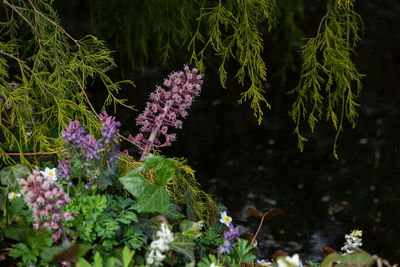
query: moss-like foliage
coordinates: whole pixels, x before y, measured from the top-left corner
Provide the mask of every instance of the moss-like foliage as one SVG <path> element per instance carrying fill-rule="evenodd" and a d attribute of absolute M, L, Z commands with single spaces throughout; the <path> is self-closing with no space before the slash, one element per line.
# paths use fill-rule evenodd
<path fill-rule="evenodd" d="M 353 4 L 354 0 L 329 0 L 327 4 L 327 13 L 322 19 L 316 36 L 308 39 L 301 50 L 304 60 L 301 72 L 300 80 L 297 87 L 290 92 L 297 96 L 290 112 L 290 116 L 296 124 L 294 132 L 298 137 L 298 147 L 303 152 L 304 142 L 308 140 L 300 134 L 300 121 L 307 118 L 311 131 L 314 131 L 316 123 L 324 117 L 331 121 L 337 133 L 334 141 L 333 150 L 333 154 L 337 159 L 337 142 L 339 135 L 343 130 L 343 124 L 345 116 L 354 128 L 358 105 L 357 99 L 361 89 L 361 80 L 364 75 L 359 73 L 351 59 L 351 57 L 363 31 L 363 24 L 360 16 L 354 11 Z"/>
<path fill-rule="evenodd" d="M 125 105 L 123 100 L 118 99 L 114 96 L 120 89 L 120 82 L 113 82 L 106 73 L 116 66 L 109 50 L 105 47 L 103 42 L 92 36 L 87 36 L 80 40 L 75 39 L 61 27 L 56 13 L 49 2 L 44 0 L 32 1 L 9 1 L 5 0 L 1 8 L 4 15 L 0 24 L 1 29 L 0 46 L 0 95 L 1 99 L 0 114 L 0 156 L 5 164 L 10 164 L 16 161 L 15 155 L 19 155 L 22 162 L 29 164 L 26 155 L 36 155 L 35 152 L 53 153 L 61 149 L 63 145 L 58 135 L 67 124 L 69 119 L 75 119 L 80 121 L 90 133 L 98 132 L 100 123 L 93 108 L 90 108 L 85 90 L 88 83 L 92 82 L 96 79 L 101 82 L 108 92 L 104 105 Z M 23 155 L 26 151 L 34 153 Z"/>

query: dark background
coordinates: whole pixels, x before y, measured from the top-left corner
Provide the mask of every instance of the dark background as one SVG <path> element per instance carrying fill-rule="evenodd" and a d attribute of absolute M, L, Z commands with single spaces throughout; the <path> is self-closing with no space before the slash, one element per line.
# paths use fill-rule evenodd
<path fill-rule="evenodd" d="M 259 223 L 242 212 L 248 205 L 263 210 L 274 207 L 284 209 L 285 213 L 265 223 L 258 239 L 260 252 L 263 257 L 268 258 L 279 248 L 291 253 L 299 252 L 306 259 L 318 261 L 322 259 L 322 243 L 339 251 L 345 241 L 344 235 L 355 229 L 363 230 L 363 249 L 387 259 L 392 263 L 400 262 L 400 247 L 398 243 L 400 236 L 400 148 L 399 144 L 400 124 L 400 77 L 399 73 L 400 1 L 358 0 L 355 9 L 364 19 L 366 30 L 353 58 L 360 73 L 366 74 L 359 101 L 361 105 L 355 130 L 347 123 L 344 132 L 339 138 L 338 147 L 339 160 L 334 159 L 332 152 L 335 131 L 329 123 L 322 121 L 312 135 L 304 122 L 303 133 L 309 139 L 302 154 L 297 148 L 297 138 L 293 134 L 294 124 L 287 115 L 294 98 L 286 93 L 297 85 L 301 60 L 298 50 L 301 40 L 293 47 L 296 70 L 286 69 L 282 72 L 282 59 L 287 56 L 287 38 L 278 31 L 264 35 L 265 42 L 264 55 L 269 75 L 266 96 L 272 106 L 271 110 L 265 109 L 263 122 L 259 127 L 248 104 L 238 105 L 237 101 L 243 89 L 234 82 L 228 82 L 228 90 L 221 89 L 217 77 L 218 60 L 209 56 L 202 93 L 189 112 L 183 130 L 177 131 L 178 141 L 163 151 L 166 156 L 186 157 L 190 166 L 196 170 L 197 178 L 206 192 L 214 192 L 220 202 L 226 206 L 235 224 L 254 233 Z M 152 58 L 142 66 L 131 67 L 113 40 L 105 40 L 114 52 L 119 68 L 111 73 L 114 80 L 125 78 L 132 79 L 136 83 L 136 88 L 127 88 L 119 95 L 138 109 L 137 113 L 120 108 L 115 116 L 122 122 L 122 134 L 136 133 L 135 118 L 142 111 L 149 94 L 172 71 L 181 69 L 190 57 L 184 50 L 176 52 L 168 63 L 164 65 Z M 55 1 L 63 26 L 77 38 L 91 33 L 101 38 L 108 33 L 99 32 L 90 20 L 90 4 L 86 1 L 71 0 L 67 1 Z M 297 22 L 305 37 L 314 36 L 320 20 L 326 11 L 325 1 L 303 1 L 304 19 L 298 18 Z M 94 83 L 88 89 L 92 100 L 99 109 L 105 93 Z M 230 75 L 234 73 L 237 66 L 233 62 L 228 68 Z M 133 148 L 129 148 L 132 155 L 138 152 Z M 125 27 L 116 23 L 114 27 Z M 123 68 L 124 77 L 120 76 Z"/>

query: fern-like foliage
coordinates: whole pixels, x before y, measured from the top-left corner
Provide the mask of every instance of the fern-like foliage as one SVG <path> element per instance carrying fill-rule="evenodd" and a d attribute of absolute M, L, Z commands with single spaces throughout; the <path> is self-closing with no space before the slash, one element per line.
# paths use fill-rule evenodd
<path fill-rule="evenodd" d="M 269 109 L 270 105 L 264 97 L 263 81 L 266 81 L 266 66 L 262 56 L 264 46 L 259 26 L 261 22 L 265 22 L 269 31 L 276 24 L 275 9 L 276 4 L 274 0 L 242 0 L 244 1 L 231 0 L 223 1 L 219 0 L 213 7 L 206 7 L 204 2 L 198 21 L 199 26 L 189 44 L 189 48 L 192 52 L 191 58 L 196 64 L 202 73 L 205 68 L 204 62 L 206 50 L 211 47 L 215 54 L 221 57 L 221 64 L 218 71 L 221 84 L 224 88 L 227 80 L 227 73 L 225 69 L 225 65 L 230 58 L 235 58 L 240 65 L 235 77 L 240 84 L 244 85 L 246 76 L 249 79 L 250 85 L 248 89 L 242 93 L 239 102 L 249 101 L 255 116 L 261 124 L 263 113 L 261 105 L 264 102 Z M 199 29 L 202 22 L 208 24 L 208 32 L 202 35 Z M 202 47 L 198 49 L 199 43 L 202 43 Z"/>
<path fill-rule="evenodd" d="M 93 36 L 87 36 L 80 40 L 76 40 L 61 27 L 59 19 L 50 2 L 45 0 L 4 0 L 2 9 L 4 21 L 0 22 L 1 35 L 0 40 L 0 96 L 1 100 L 0 113 L 0 156 L 5 164 L 11 164 L 16 160 L 15 155 L 19 155 L 22 162 L 29 164 L 25 152 L 30 151 L 32 156 L 37 152 L 51 153 L 62 149 L 62 144 L 59 134 L 68 123 L 68 119 L 75 119 L 80 121 L 91 134 L 98 132 L 100 126 L 100 122 L 89 102 L 85 90 L 86 86 L 95 79 L 100 80 L 109 93 L 103 107 L 107 105 L 125 105 L 123 100 L 118 99 L 114 96 L 120 89 L 120 82 L 116 83 L 109 78 L 106 73 L 115 66 L 111 53 L 100 40 Z"/>
<path fill-rule="evenodd" d="M 359 73 L 351 59 L 364 28 L 361 18 L 354 10 L 353 5 L 354 0 L 328 0 L 326 14 L 322 19 L 316 36 L 308 39 L 300 51 L 304 57 L 299 84 L 290 93 L 296 95 L 296 99 L 289 114 L 292 119 L 296 124 L 294 132 L 297 136 L 299 149 L 303 152 L 304 142 L 308 140 L 300 134 L 300 121 L 307 118 L 311 131 L 314 131 L 316 123 L 324 117 L 332 122 L 336 132 L 333 148 L 333 154 L 337 159 L 337 142 L 339 135 L 343 130 L 345 116 L 354 128 L 357 115 L 357 101 L 361 88 L 361 80 L 364 75 Z"/>

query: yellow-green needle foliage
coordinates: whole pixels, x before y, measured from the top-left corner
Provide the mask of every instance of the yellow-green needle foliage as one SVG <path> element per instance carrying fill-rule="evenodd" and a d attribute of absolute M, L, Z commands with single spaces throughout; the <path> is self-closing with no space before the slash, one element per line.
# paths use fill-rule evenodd
<path fill-rule="evenodd" d="M 327 13 L 322 19 L 317 33 L 315 37 L 307 39 L 305 45 L 301 47 L 301 52 L 304 58 L 299 84 L 290 92 L 297 97 L 290 112 L 290 116 L 296 124 L 294 132 L 298 137 L 298 147 L 303 152 L 304 142 L 308 140 L 300 134 L 300 120 L 307 119 L 312 132 L 314 131 L 316 123 L 324 117 L 331 121 L 336 131 L 336 135 L 333 147 L 333 155 L 338 158 L 336 148 L 339 135 L 343 130 L 343 124 L 345 116 L 354 128 L 358 105 L 357 100 L 361 87 L 361 80 L 364 75 L 359 73 L 351 59 L 351 57 L 357 44 L 360 39 L 360 35 L 363 30 L 363 24 L 360 16 L 354 11 L 353 6 L 354 0 L 328 0 L 327 7 Z"/>
<path fill-rule="evenodd" d="M 59 20 L 49 1 L 43 0 L 16 0 L 12 1 L 4 0 L 1 9 L 3 21 L 0 22 L 0 105 L 0 158 L 7 164 L 13 163 L 16 159 L 13 155 L 20 155 L 20 161 L 28 163 L 23 153 L 28 152 L 44 152 L 49 153 L 62 149 L 62 144 L 59 134 L 68 123 L 69 118 L 81 121 L 91 134 L 99 131 L 100 121 L 90 106 L 85 90 L 88 83 L 93 82 L 96 78 L 109 91 L 104 105 L 124 104 L 124 100 L 119 100 L 114 95 L 120 90 L 120 83 L 113 82 L 105 73 L 116 66 L 109 50 L 105 47 L 103 42 L 92 36 L 87 36 L 80 40 L 75 39 L 62 28 Z"/>
<path fill-rule="evenodd" d="M 204 66 L 205 52 L 207 48 L 212 47 L 216 55 L 220 56 L 221 62 L 218 72 L 221 84 L 224 88 L 227 80 L 227 73 L 225 69 L 225 65 L 230 58 L 234 58 L 240 65 L 240 69 L 236 72 L 235 77 L 240 84 L 245 85 L 245 78 L 248 77 L 250 87 L 242 93 L 239 102 L 249 101 L 255 117 L 257 117 L 259 123 L 261 123 L 263 114 L 261 103 L 263 102 L 269 108 L 271 107 L 264 96 L 263 82 L 266 80 L 266 66 L 261 54 L 262 54 L 264 46 L 260 31 L 258 27 L 263 20 L 270 31 L 276 22 L 275 12 L 276 0 L 254 0 L 250 1 L 246 0 L 242 1 L 232 0 L 223 1 L 219 0 L 213 7 L 204 7 L 204 1 L 201 15 L 200 13 L 198 20 L 199 25 L 189 44 L 189 48 L 192 52 L 192 58 L 202 73 L 204 73 Z M 201 34 L 199 30 L 202 21 L 208 24 L 208 30 L 207 34 Z M 204 44 L 201 48 L 197 47 L 199 41 Z"/>

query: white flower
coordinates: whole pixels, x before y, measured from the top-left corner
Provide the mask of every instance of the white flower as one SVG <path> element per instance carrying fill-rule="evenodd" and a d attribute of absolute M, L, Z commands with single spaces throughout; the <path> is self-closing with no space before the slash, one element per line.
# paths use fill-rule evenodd
<path fill-rule="evenodd" d="M 16 198 L 21 196 L 21 194 L 19 193 L 12 192 L 8 194 L 8 199 L 11 201 Z"/>
<path fill-rule="evenodd" d="M 264 260 L 257 260 L 257 264 L 263 267 L 265 267 L 271 265 L 273 264 L 270 262 L 268 262 Z"/>
<path fill-rule="evenodd" d="M 220 266 L 215 264 L 215 263 L 212 262 L 210 265 L 210 267 L 220 267 Z"/>
<path fill-rule="evenodd" d="M 362 241 L 361 237 L 362 235 L 362 231 L 360 230 L 354 230 L 349 234 L 351 235 L 345 235 L 346 241 L 344 245 L 341 249 L 342 250 L 346 252 L 342 253 L 345 255 L 353 252 L 361 246 L 362 246 Z"/>
<path fill-rule="evenodd" d="M 168 244 L 172 242 L 174 239 L 173 233 L 170 230 L 167 224 L 166 223 L 162 223 L 160 227 L 160 230 L 156 232 L 156 236 L 164 240 L 164 242 Z"/>
<path fill-rule="evenodd" d="M 198 228 L 199 232 L 203 227 L 204 225 L 204 221 L 203 222 L 202 220 L 197 222 L 198 224 Z"/>
<path fill-rule="evenodd" d="M 160 230 L 156 232 L 156 236 L 159 238 L 157 240 L 153 240 L 150 245 L 151 249 L 153 250 L 157 250 L 163 252 L 169 250 L 169 245 L 174 239 L 173 233 L 170 230 L 167 224 L 166 223 L 162 223 L 160 226 Z"/>
<path fill-rule="evenodd" d="M 40 173 L 41 173 L 43 177 L 51 178 L 53 182 L 55 181 L 57 177 L 56 176 L 56 168 L 49 169 L 51 168 L 46 167 L 44 171 L 40 171 Z"/>
<path fill-rule="evenodd" d="M 298 254 L 294 254 L 292 257 L 288 256 L 287 256 L 284 258 L 279 258 L 277 261 L 277 266 L 280 267 L 286 267 L 297 266 L 302 267 L 302 263 L 300 259 Z"/>
<path fill-rule="evenodd" d="M 229 226 L 232 221 L 232 219 L 229 215 L 228 217 L 225 211 L 223 212 L 221 212 L 221 217 L 220 221 L 221 223 L 226 225 L 228 228 Z"/>
<path fill-rule="evenodd" d="M 152 249 L 156 249 L 162 251 L 170 250 L 169 249 L 169 247 L 167 242 L 165 242 L 165 240 L 161 238 L 160 238 L 156 240 L 154 240 L 152 241 L 150 245 L 150 246 Z"/>
<path fill-rule="evenodd" d="M 27 131 L 29 132 L 26 132 L 26 135 L 27 137 L 31 136 L 32 132 L 31 131 Z"/>
<path fill-rule="evenodd" d="M 161 261 L 163 261 L 164 260 L 166 256 L 162 254 L 161 253 L 160 251 L 156 250 L 151 250 L 147 257 L 146 262 L 150 265 L 154 263 L 157 265 L 159 265 Z"/>

